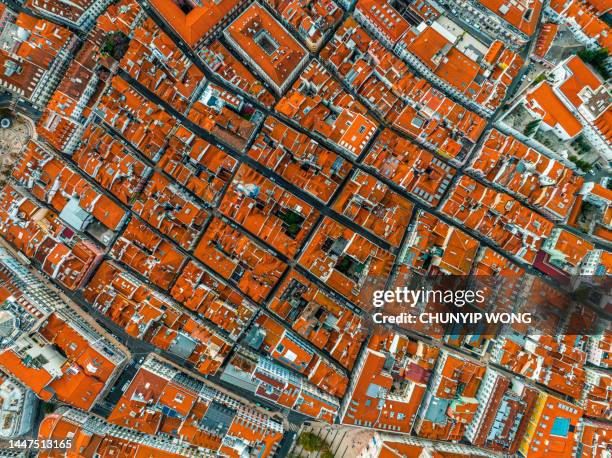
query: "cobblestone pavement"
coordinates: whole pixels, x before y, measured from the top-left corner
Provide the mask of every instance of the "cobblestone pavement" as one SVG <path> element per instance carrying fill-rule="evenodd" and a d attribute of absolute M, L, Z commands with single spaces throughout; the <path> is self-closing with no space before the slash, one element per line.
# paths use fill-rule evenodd
<path fill-rule="evenodd" d="M 20 116 L 11 116 L 12 125 L 8 128 L 0 128 L 0 182 L 4 183 L 6 180 L 5 175 L 10 172 L 13 165 L 20 156 L 24 149 L 31 135 L 29 121 Z M 4 113 L 0 113 L 0 118 L 6 117 Z"/>
<path fill-rule="evenodd" d="M 325 441 L 329 445 L 329 450 L 335 458 L 351 458 L 359 455 L 365 448 L 371 439 L 373 434 L 372 430 L 365 430 L 337 425 L 324 425 L 314 424 L 302 428 L 298 435 L 304 432 L 312 432 Z M 302 458 L 321 458 L 322 452 L 309 452 L 303 449 L 297 442 L 297 437 L 296 442 L 289 456 Z"/>

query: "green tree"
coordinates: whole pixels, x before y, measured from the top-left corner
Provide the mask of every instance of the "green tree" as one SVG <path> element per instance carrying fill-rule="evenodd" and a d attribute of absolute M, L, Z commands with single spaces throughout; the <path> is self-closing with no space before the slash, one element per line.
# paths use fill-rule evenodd
<path fill-rule="evenodd" d="M 586 140 L 582 134 L 581 134 L 573 140 L 572 144 L 584 154 L 588 153 L 592 151 L 592 148 L 588 141 Z"/>
<path fill-rule="evenodd" d="M 54 412 L 55 410 L 55 406 L 53 403 L 45 402 L 44 401 L 43 408 L 43 412 L 46 414 L 50 414 Z"/>
<path fill-rule="evenodd" d="M 541 122 L 541 120 L 537 119 L 536 120 L 529 122 L 526 126 L 524 130 L 524 134 L 527 136 L 531 135 L 536 131 L 539 126 Z"/>
<path fill-rule="evenodd" d="M 575 156 L 571 155 L 570 154 L 569 159 L 569 160 L 575 164 L 578 168 L 585 172 L 587 172 L 591 169 L 592 165 L 592 164 L 586 161 L 580 159 Z"/>
<path fill-rule="evenodd" d="M 318 451 L 322 452 L 322 457 L 329 458 L 334 458 L 329 449 L 329 444 L 315 434 L 311 432 L 303 432 L 299 437 L 297 443 L 305 450 L 311 452 Z M 325 453 L 330 453 L 326 456 Z"/>
<path fill-rule="evenodd" d="M 108 55 L 119 61 L 123 56 L 126 52 L 129 47 L 130 38 L 120 31 L 114 31 L 106 34 L 100 47 L 100 53 Z"/>

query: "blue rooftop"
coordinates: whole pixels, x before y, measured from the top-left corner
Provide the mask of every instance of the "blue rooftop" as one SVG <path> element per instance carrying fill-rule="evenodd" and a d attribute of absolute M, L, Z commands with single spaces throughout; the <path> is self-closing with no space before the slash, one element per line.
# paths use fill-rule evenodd
<path fill-rule="evenodd" d="M 567 437 L 570 425 L 570 420 L 567 418 L 557 417 L 554 421 L 551 431 L 552 435 L 563 437 Z"/>
<path fill-rule="evenodd" d="M 428 420 L 434 423 L 443 425 L 446 424 L 446 411 L 450 403 L 448 400 L 434 397 L 428 407 L 425 417 Z"/>

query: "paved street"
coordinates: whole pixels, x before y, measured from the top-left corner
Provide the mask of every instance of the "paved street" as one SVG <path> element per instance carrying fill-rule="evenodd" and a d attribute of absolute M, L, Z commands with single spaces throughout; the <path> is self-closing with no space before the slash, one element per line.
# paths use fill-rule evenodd
<path fill-rule="evenodd" d="M 8 179 L 8 175 L 12 170 L 13 165 L 21 156 L 21 154 L 32 135 L 34 127 L 31 121 L 22 115 L 14 114 L 7 109 L 0 108 L 0 120 L 4 119 L 10 123 L 10 127 L 4 128 L 0 127 L 0 170 L 2 174 L 0 176 L 0 184 L 4 184 Z"/>
<path fill-rule="evenodd" d="M 352 458 L 358 455 L 365 447 L 373 435 L 373 430 L 347 427 L 336 425 L 330 426 L 316 423 L 302 427 L 298 435 L 302 433 L 310 433 L 314 434 L 327 443 L 331 452 L 335 458 Z M 291 452 L 294 455 L 303 458 L 319 458 L 322 452 L 309 452 L 303 449 L 300 445 L 296 443 Z"/>

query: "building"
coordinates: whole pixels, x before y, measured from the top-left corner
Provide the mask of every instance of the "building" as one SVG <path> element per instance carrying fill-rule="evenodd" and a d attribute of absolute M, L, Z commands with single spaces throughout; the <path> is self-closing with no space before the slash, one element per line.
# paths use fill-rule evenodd
<path fill-rule="evenodd" d="M 479 233 L 492 241 L 498 246 L 516 258 L 531 264 L 535 261 L 536 255 L 545 239 L 549 236 L 554 227 L 553 223 L 549 221 L 534 211 L 526 207 L 510 196 L 487 187 L 467 176 L 462 176 L 455 186 L 447 196 L 441 207 L 441 211 L 466 227 Z"/>
<path fill-rule="evenodd" d="M 39 108 L 44 107 L 60 80 L 69 62 L 71 52 L 75 49 L 77 42 L 77 37 L 66 29 L 52 22 L 30 16 L 25 13 L 16 14 L 3 4 L 0 9 L 0 65 L 2 72 L 0 79 L 0 86 L 20 97 L 31 102 Z"/>
<path fill-rule="evenodd" d="M 146 165 L 125 145 L 111 135 L 108 131 L 98 124 L 92 123 L 86 126 L 71 158 L 78 166 L 85 173 L 124 204 L 129 204 L 140 192 L 151 174 L 151 168 Z M 60 149 L 68 153 L 67 149 Z"/>
<path fill-rule="evenodd" d="M 133 37 L 129 42 L 128 48 L 120 59 L 119 66 L 132 78 L 157 95 L 181 113 L 185 113 L 190 103 L 196 99 L 205 81 L 203 73 L 176 45 L 167 34 L 162 31 L 151 18 L 145 18 L 133 31 Z"/>
<path fill-rule="evenodd" d="M 470 271 L 479 247 L 479 242 L 456 227 L 448 225 L 433 215 L 420 209 L 406 241 L 403 250 L 400 255 L 401 262 L 422 275 L 439 273 L 450 275 L 467 275 Z"/>
<path fill-rule="evenodd" d="M 76 290 L 83 286 L 102 259 L 102 249 L 90 241 L 79 236 L 59 218 L 58 214 L 44 207 L 16 187 L 6 185 L 0 192 L 0 233 L 8 243 L 12 245 L 27 262 L 39 269 L 64 287 L 72 291 Z"/>
<path fill-rule="evenodd" d="M 133 429 L 117 426 L 96 415 L 87 413 L 76 409 L 62 408 L 56 412 L 45 417 L 39 426 L 38 435 L 39 440 L 65 441 L 65 448 L 58 453 L 76 455 L 86 453 L 98 456 L 128 455 L 135 456 L 154 456 L 162 458 L 177 458 L 181 457 L 194 458 L 212 458 L 214 454 L 206 454 L 200 449 L 188 443 L 177 443 L 167 438 L 142 433 Z M 50 449 L 41 452 L 42 457 L 55 457 L 58 449 Z"/>
<path fill-rule="evenodd" d="M 284 327 L 282 323 L 262 313 L 254 322 L 245 337 L 245 343 L 254 350 L 293 371 L 304 376 L 311 384 L 326 393 L 336 398 L 342 397 L 345 393 L 349 381 L 346 370 L 332 359 L 312 345 L 291 329 Z"/>
<path fill-rule="evenodd" d="M 601 422 L 589 420 L 583 420 L 581 427 L 581 432 L 580 443 L 577 456 L 581 458 L 587 458 L 591 456 L 600 456 L 605 457 L 609 452 L 608 444 L 612 435 L 612 429 L 609 424 Z"/>
<path fill-rule="evenodd" d="M 538 391 L 528 386 L 516 379 L 512 380 L 493 369 L 487 368 L 482 382 L 476 395 L 479 404 L 472 422 L 467 426 L 465 436 L 467 440 L 474 445 L 510 454 L 516 453 L 531 414 L 532 409 L 537 399 Z"/>
<path fill-rule="evenodd" d="M 201 374 L 213 374 L 217 372 L 231 348 L 231 341 L 224 332 L 189 310 L 180 306 L 171 298 L 155 290 L 152 286 L 139 279 L 131 272 L 105 259 L 82 293 L 84 299 L 119 326 L 130 336 L 147 341 L 156 347 L 192 365 Z"/>
<path fill-rule="evenodd" d="M 559 161 L 552 159 L 523 143 L 512 136 L 504 134 L 493 128 L 483 139 L 482 144 L 468 165 L 469 169 L 495 188 L 512 195 L 518 199 L 531 205 L 545 213 L 547 217 L 555 221 L 565 221 L 570 218 L 574 208 L 578 205 L 579 194 L 585 180 L 573 170 Z"/>
<path fill-rule="evenodd" d="M 266 106 L 271 107 L 275 102 L 274 97 L 261 81 L 255 77 L 249 69 L 243 64 L 220 42 L 217 40 L 210 45 L 202 48 L 199 53 L 205 64 L 228 83 L 237 89 L 255 98 Z"/>
<path fill-rule="evenodd" d="M 343 88 L 342 86 L 323 65 L 319 60 L 311 60 L 294 84 L 292 88 L 276 105 L 276 111 L 296 121 L 304 128 L 310 131 L 320 138 L 335 144 L 346 153 L 356 158 L 361 154 L 376 131 L 377 125 L 367 114 L 366 108 Z"/>
<path fill-rule="evenodd" d="M 573 139 L 579 135 L 583 130 L 582 126 L 578 120 L 564 104 L 557 98 L 548 82 L 544 81 L 534 89 L 526 94 L 524 105 L 528 112 L 541 121 L 539 128 L 545 131 L 553 131 L 560 140 L 564 141 L 568 141 Z"/>
<path fill-rule="evenodd" d="M 236 52 L 248 62 L 278 95 L 282 95 L 293 83 L 294 79 L 302 70 L 308 59 L 308 53 L 299 43 L 295 41 L 288 31 L 271 16 L 257 1 L 250 6 L 223 31 L 224 36 L 232 46 Z"/>
<path fill-rule="evenodd" d="M 594 249 L 586 255 L 580 267 L 579 275 L 586 276 L 602 276 L 612 274 L 612 256 L 609 252 L 599 249 Z"/>
<path fill-rule="evenodd" d="M 221 193 L 237 166 L 237 161 L 219 148 L 198 137 L 182 125 L 177 131 L 168 137 L 168 144 L 162 156 L 159 160 L 159 167 L 180 185 L 206 203 L 213 204 L 221 197 Z M 160 190 L 161 185 L 171 188 L 163 191 L 165 195 L 181 194 L 178 187 L 174 184 L 169 184 L 167 179 L 157 174 L 154 180 L 150 181 L 144 191 L 144 195 L 151 196 Z"/>
<path fill-rule="evenodd" d="M 591 243 L 580 237 L 560 228 L 555 228 L 542 245 L 542 249 L 548 256 L 545 262 L 551 264 L 555 267 L 571 275 L 579 275 L 583 270 L 582 265 L 591 254 L 595 247 Z"/>
<path fill-rule="evenodd" d="M 560 458 L 568 458 L 576 456 L 578 445 L 578 424 L 583 412 L 580 408 L 549 394 L 543 392 L 539 394 L 525 434 L 521 442 L 518 452 L 519 456 L 527 458 L 541 457 Z"/>
<path fill-rule="evenodd" d="M 492 351 L 492 359 L 507 370 L 537 382 L 557 392 L 576 400 L 580 399 L 586 378 L 585 367 L 586 353 L 584 349 L 589 338 L 585 335 L 575 335 L 579 330 L 585 333 L 597 333 L 597 324 L 580 321 L 574 325 L 572 319 L 585 314 L 579 305 L 576 309 L 570 308 L 573 304 L 567 295 L 555 289 L 546 290 L 540 285 L 530 291 L 527 301 L 521 309 L 543 314 L 548 312 L 545 298 L 554 299 L 556 308 L 564 312 L 561 317 L 551 317 L 538 323 L 538 335 L 525 328 L 521 329 L 516 327 L 497 338 Z"/>
<path fill-rule="evenodd" d="M 363 305 L 370 301 L 366 294 L 361 294 L 366 280 L 373 278 L 385 278 L 390 273 L 394 258 L 392 253 L 368 240 L 361 235 L 333 220 L 326 217 L 321 224 L 309 243 L 305 248 L 299 261 L 301 265 L 333 289 L 348 299 Z"/>
<path fill-rule="evenodd" d="M 308 236 L 319 216 L 319 212 L 313 207 L 253 169 L 246 165 L 241 165 L 227 189 L 224 197 L 219 206 L 219 211 L 239 224 L 244 229 L 272 246 L 281 253 L 291 258 L 295 256 Z"/>
<path fill-rule="evenodd" d="M 530 57 L 536 61 L 542 63 L 550 68 L 552 64 L 545 59 L 551 47 L 559 29 L 559 25 L 553 22 L 546 22 L 542 24 L 540 32 L 536 40 L 536 44 L 532 54 Z"/>
<path fill-rule="evenodd" d="M 244 293 L 255 302 L 260 303 L 278 281 L 286 267 L 283 261 L 278 258 L 268 249 L 240 230 L 219 218 L 214 216 L 204 233 L 194 251 L 194 256 L 204 264 L 230 283 L 236 285 L 238 289 Z"/>
<path fill-rule="evenodd" d="M 142 277 L 163 290 L 168 290 L 175 280 L 181 268 L 186 261 L 186 256 L 182 253 L 170 242 L 166 240 L 144 223 L 136 218 L 132 218 L 121 235 L 117 238 L 110 251 L 110 256 L 136 271 Z"/>
<path fill-rule="evenodd" d="M 53 154 L 40 144 L 30 141 L 26 151 L 13 169 L 12 175 L 18 183 L 25 188 L 38 200 L 45 203 L 59 214 L 60 218 L 69 226 L 76 231 L 88 233 L 91 237 L 106 246 L 112 241 L 117 231 L 121 230 L 129 216 L 127 212 L 109 196 L 102 192 L 59 155 Z"/>
<path fill-rule="evenodd" d="M 303 133 L 301 133 L 272 117 L 267 117 L 258 137 L 254 141 L 248 154 L 257 161 L 316 198 L 327 203 L 349 172 L 351 167 L 350 162 L 320 144 Z"/>
<path fill-rule="evenodd" d="M 10 439 L 22 436 L 30 432 L 34 424 L 37 403 L 35 394 L 17 379 L 6 374 L 0 370 L 0 423 L 2 427 L 0 429 L 0 437 L 4 439 Z"/>
<path fill-rule="evenodd" d="M 295 32 L 304 43 L 310 52 L 317 52 L 323 41 L 332 30 L 337 22 L 342 18 L 343 12 L 341 8 L 332 0 L 318 0 L 313 3 L 303 0 L 264 0 L 273 10 L 278 12 L 283 23 L 289 28 Z"/>
<path fill-rule="evenodd" d="M 550 14 L 553 18 L 567 25 L 573 33 L 576 39 L 587 46 L 592 47 L 610 48 L 612 43 L 612 30 L 603 16 L 607 6 L 587 0 L 555 0 L 550 2 L 546 9 L 546 13 Z"/>
<path fill-rule="evenodd" d="M 425 439 L 403 435 L 376 432 L 372 437 L 365 447 L 357 456 L 357 458 L 474 458 L 499 458 L 504 455 L 489 450 L 462 444 L 437 441 L 430 441 Z"/>
<path fill-rule="evenodd" d="M 256 124 L 261 118 L 261 113 L 255 113 L 252 106 L 246 105 L 242 96 L 226 90 L 222 87 L 209 82 L 203 89 L 199 99 L 191 105 L 187 115 L 188 119 L 217 137 L 222 143 L 230 146 L 236 150 L 243 150 L 256 130 Z"/>
<path fill-rule="evenodd" d="M 484 366 L 466 359 L 460 356 L 442 350 L 423 401 L 420 405 L 415 424 L 415 432 L 421 437 L 437 440 L 448 441 L 459 441 L 465 436 L 469 425 L 474 419 L 481 401 L 477 396 L 478 391 L 483 382 L 486 370 Z"/>
<path fill-rule="evenodd" d="M 589 362 L 597 366 L 604 368 L 608 368 L 612 366 L 612 333 L 606 330 L 603 330 L 593 336 L 589 336 L 587 348 L 587 357 Z"/>
<path fill-rule="evenodd" d="M 353 221 L 363 228 L 380 237 L 395 247 L 399 247 L 411 217 L 413 206 L 411 202 L 394 191 L 373 176 L 361 170 L 353 173 L 336 200 L 332 208 Z"/>
<path fill-rule="evenodd" d="M 473 24 L 473 28 L 481 35 L 486 34 L 491 40 L 500 39 L 509 44 L 516 50 L 525 45 L 536 29 L 544 2 L 540 0 L 523 0 L 511 3 L 507 3 L 500 0 L 442 0 L 441 4 L 451 10 L 451 13 L 464 23 Z"/>
<path fill-rule="evenodd" d="M 353 17 L 348 17 L 321 52 L 319 56 L 323 65 L 344 82 L 365 106 L 406 135 L 452 161 L 461 163 L 470 146 L 477 141 L 486 124 L 485 120 L 475 113 L 448 98 L 443 92 L 433 87 L 426 79 L 416 76 L 402 60 L 375 38 L 374 34 L 361 27 Z M 320 88 L 321 80 L 314 75 L 308 78 Z M 356 104 L 344 104 L 354 111 Z M 313 86 L 305 86 L 303 93 L 308 94 L 308 89 Z M 319 69 L 319 74 L 325 70 Z M 327 82 L 327 87 L 333 86 Z"/>
<path fill-rule="evenodd" d="M 248 2 L 244 0 L 234 0 L 219 2 L 212 0 L 194 3 L 179 3 L 178 1 L 154 0 L 150 2 L 156 11 L 175 33 L 193 49 L 199 49 L 220 32 L 222 28 L 240 13 Z"/>
<path fill-rule="evenodd" d="M 510 27 L 520 35 L 527 38 L 531 37 L 535 31 L 544 3 L 540 0 L 523 0 L 513 3 L 507 3 L 502 0 L 478 0 L 484 7 L 507 23 Z"/>
<path fill-rule="evenodd" d="M 49 17 L 51 20 L 77 28 L 86 32 L 95 23 L 96 19 L 108 6 L 112 0 L 94 1 L 96 0 L 83 0 L 67 3 L 57 0 L 28 0 L 26 3 L 27 6 L 40 14 L 44 17 Z"/>
<path fill-rule="evenodd" d="M 612 104 L 609 87 L 577 56 L 572 56 L 552 70 L 548 81 L 544 81 L 526 94 L 524 106 L 535 117 L 542 120 L 540 127 L 545 130 L 553 130 L 559 138 L 566 141 L 574 138 L 581 133 L 594 147 L 606 162 L 612 160 L 612 149 L 609 144 L 612 137 Z"/>
<path fill-rule="evenodd" d="M 108 335 L 65 301 L 52 289 L 41 281 L 2 248 L 0 252 L 0 276 L 2 280 L 2 330 L 0 366 L 28 387 L 40 398 L 46 401 L 56 400 L 84 410 L 90 410 L 120 373 L 129 355 L 116 340 Z"/>
<path fill-rule="evenodd" d="M 416 340 L 392 333 L 385 335 L 374 335 L 356 363 L 348 393 L 344 400 L 340 414 L 340 421 L 344 424 L 394 432 L 410 433 L 412 429 L 419 406 L 426 392 L 438 354 L 438 349 Z"/>
<path fill-rule="evenodd" d="M 236 385 L 272 402 L 283 406 L 322 422 L 333 423 L 336 419 L 339 407 L 339 399 L 318 388 L 305 378 L 278 364 L 269 358 L 257 356 L 242 349 L 239 353 L 234 356 L 223 372 L 221 379 L 229 383 Z"/>
<path fill-rule="evenodd" d="M 490 278 L 494 281 L 499 282 L 506 281 L 499 278 L 509 278 L 509 282 L 511 285 L 513 281 L 524 274 L 524 270 L 513 262 L 499 253 L 488 247 L 481 247 L 476 259 L 476 265 L 472 273 L 481 277 Z"/>
<path fill-rule="evenodd" d="M 490 115 L 498 108 L 505 99 L 508 88 L 517 75 L 523 64 L 523 59 L 515 52 L 507 47 L 502 41 L 496 40 L 489 45 L 482 42 L 456 23 L 445 17 L 441 17 L 430 23 L 423 22 L 412 28 L 396 46 L 396 50 L 401 57 L 427 77 L 427 79 L 442 88 L 468 106 L 483 114 Z"/>
<path fill-rule="evenodd" d="M 437 206 L 452 180 L 456 172 L 455 168 L 442 161 L 425 149 L 398 135 L 389 129 L 385 129 L 377 138 L 371 147 L 364 161 L 366 165 L 373 167 L 376 171 L 396 184 L 427 205 Z"/>
<path fill-rule="evenodd" d="M 612 241 L 612 191 L 605 185 L 591 181 L 585 183 L 579 193 L 577 201 L 568 220 L 568 224 L 580 230 L 597 238 L 608 242 Z M 605 251 L 602 258 L 607 258 L 609 254 Z M 591 259 L 592 262 L 601 257 L 599 255 Z M 607 264 L 604 260 L 603 264 Z"/>
<path fill-rule="evenodd" d="M 355 19 L 359 22 L 382 43 L 388 48 L 392 49 L 395 44 L 403 37 L 409 28 L 409 24 L 393 6 L 385 0 L 358 0 L 355 7 L 354 13 Z"/>
<path fill-rule="evenodd" d="M 586 368 L 586 380 L 580 404 L 584 408 L 585 414 L 594 419 L 607 420 L 612 419 L 612 412 L 609 407 L 612 394 L 612 375 L 596 369 Z"/>
<path fill-rule="evenodd" d="M 145 13 L 140 6 L 135 0 L 120 0 L 115 3 L 111 2 L 103 13 L 98 16 L 94 30 L 90 33 L 89 37 L 93 43 L 99 46 L 104 46 L 106 39 L 119 32 L 125 36 L 129 37 L 145 17 Z M 111 63 L 115 60 L 111 58 Z"/>
<path fill-rule="evenodd" d="M 94 96 L 101 82 L 98 72 L 100 68 L 96 56 L 96 47 L 91 41 L 85 41 L 70 63 L 67 70 L 48 103 L 37 125 L 37 132 L 42 139 L 57 150 L 70 154 L 74 151 L 84 130 L 94 102 Z"/>
<path fill-rule="evenodd" d="M 172 297 L 187 308 L 213 323 L 228 333 L 229 338 L 236 341 L 246 328 L 256 312 L 256 306 L 244 300 L 242 296 L 234 289 L 204 269 L 202 265 L 194 261 L 190 260 L 181 272 L 173 286 L 171 292 Z"/>
<path fill-rule="evenodd" d="M 352 308 L 342 302 L 335 299 L 326 291 L 299 273 L 292 271 L 285 279 L 274 297 L 269 303 L 268 308 L 277 316 L 291 324 L 293 330 L 316 347 L 328 352 L 330 356 L 348 370 L 352 369 L 366 337 L 366 320 Z"/>
<path fill-rule="evenodd" d="M 282 424 L 244 401 L 228 395 L 226 390 L 221 391 L 204 379 L 196 378 L 157 356 L 149 355 L 132 379 L 108 419 L 110 423 L 135 434 L 146 434 L 166 443 L 197 447 L 201 456 L 252 456 L 269 457 L 273 455 L 283 434 Z"/>

